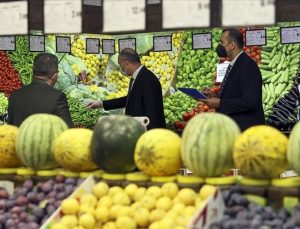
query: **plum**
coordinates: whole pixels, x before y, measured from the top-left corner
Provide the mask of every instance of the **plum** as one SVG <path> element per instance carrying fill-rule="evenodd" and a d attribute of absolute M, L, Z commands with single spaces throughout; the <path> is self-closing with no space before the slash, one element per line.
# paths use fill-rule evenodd
<path fill-rule="evenodd" d="M 25 182 L 24 180 L 23 187 L 29 189 L 27 190 L 31 190 L 33 188 L 34 184 L 32 180 L 31 179 L 27 179 Z"/>
<path fill-rule="evenodd" d="M 7 200 L 5 199 L 0 199 L 0 209 L 6 210 L 7 208 Z"/>
<path fill-rule="evenodd" d="M 66 179 L 65 180 L 65 184 L 67 184 L 74 185 L 75 187 L 76 183 L 77 183 L 75 178 L 68 178 Z"/>
<path fill-rule="evenodd" d="M 75 189 L 73 185 L 66 185 L 65 188 L 66 197 L 73 193 L 74 189 Z"/>
<path fill-rule="evenodd" d="M 22 195 L 21 195 L 17 197 L 16 201 L 16 205 L 20 206 L 24 206 L 28 204 L 28 202 L 29 202 L 27 197 Z"/>
<path fill-rule="evenodd" d="M 17 229 L 22 229 L 26 228 L 27 224 L 23 222 L 20 222 L 19 224 L 18 222 Z"/>
<path fill-rule="evenodd" d="M 28 215 L 27 220 L 29 222 L 39 222 L 38 218 L 34 215 Z"/>
<path fill-rule="evenodd" d="M 10 218 L 11 219 L 7 219 L 5 223 L 5 228 L 7 228 L 15 226 L 15 224 L 14 220 Z"/>
<path fill-rule="evenodd" d="M 52 189 L 53 186 L 49 183 L 45 182 L 47 183 L 42 184 L 41 189 L 41 191 L 45 193 L 45 194 L 49 193 Z"/>
<path fill-rule="evenodd" d="M 29 202 L 32 203 L 37 203 L 38 202 L 37 199 L 37 193 L 32 191 L 32 192 L 27 193 L 27 197 Z"/>
<path fill-rule="evenodd" d="M 64 191 L 65 185 L 66 184 L 61 183 L 57 183 L 59 184 L 55 184 L 53 187 L 53 190 L 57 192 Z"/>
<path fill-rule="evenodd" d="M 64 183 L 65 179 L 66 178 L 62 175 L 57 175 L 55 178 L 55 182 L 58 183 Z"/>
<path fill-rule="evenodd" d="M 36 216 L 38 219 L 42 219 L 43 218 L 45 214 L 43 209 L 37 206 L 36 207 L 32 209 L 32 214 Z"/>
<path fill-rule="evenodd" d="M 57 200 L 61 200 L 65 199 L 66 195 L 67 194 L 63 191 L 61 192 L 59 192 L 56 197 Z"/>
<path fill-rule="evenodd" d="M 53 205 L 48 205 L 46 208 L 46 210 L 47 214 L 51 215 L 52 214 L 56 211 L 56 207 Z"/>
<path fill-rule="evenodd" d="M 38 224 L 34 222 L 31 222 L 27 224 L 26 229 L 38 229 L 39 227 L 39 225 Z"/>
<path fill-rule="evenodd" d="M 9 196 L 6 190 L 1 188 L 0 191 L 0 199 L 7 199 Z"/>
<path fill-rule="evenodd" d="M 21 207 L 17 206 L 16 206 L 11 209 L 11 213 L 16 214 L 20 214 L 22 211 Z"/>
<path fill-rule="evenodd" d="M 53 191 L 52 191 L 48 193 L 47 197 L 54 198 L 57 196 L 57 192 Z"/>
<path fill-rule="evenodd" d="M 36 197 L 38 202 L 43 201 L 45 198 L 45 194 L 43 192 L 39 192 L 41 193 L 38 193 Z"/>
<path fill-rule="evenodd" d="M 28 214 L 25 212 L 21 212 L 19 216 L 20 221 L 23 222 L 27 222 L 27 220 Z"/>

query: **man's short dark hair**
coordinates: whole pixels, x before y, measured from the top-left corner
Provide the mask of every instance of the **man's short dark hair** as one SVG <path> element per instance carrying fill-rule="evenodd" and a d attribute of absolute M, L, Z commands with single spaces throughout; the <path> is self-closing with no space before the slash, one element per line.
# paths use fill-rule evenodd
<path fill-rule="evenodd" d="M 52 75 L 58 71 L 58 59 L 55 55 L 48 53 L 40 53 L 35 57 L 33 67 L 33 76 L 45 76 L 49 78 L 53 76 Z"/>
<path fill-rule="evenodd" d="M 123 60 L 126 60 L 132 63 L 140 63 L 140 58 L 137 52 L 132 49 L 128 48 L 126 48 L 122 50 L 119 55 L 119 58 Z"/>
<path fill-rule="evenodd" d="M 243 40 L 243 36 L 241 32 L 240 34 L 240 31 L 236 29 L 230 28 L 232 29 L 224 29 L 221 33 L 228 32 L 228 38 L 230 41 L 234 41 L 238 46 L 241 50 L 242 49 L 244 44 Z"/>

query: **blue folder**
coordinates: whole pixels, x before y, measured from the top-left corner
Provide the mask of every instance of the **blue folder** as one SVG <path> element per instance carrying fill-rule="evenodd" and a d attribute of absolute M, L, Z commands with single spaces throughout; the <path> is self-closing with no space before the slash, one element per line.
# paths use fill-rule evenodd
<path fill-rule="evenodd" d="M 199 99 L 207 99 L 207 98 L 204 94 L 200 92 L 196 89 L 192 88 L 179 88 L 177 89 L 184 93 L 194 98 Z"/>

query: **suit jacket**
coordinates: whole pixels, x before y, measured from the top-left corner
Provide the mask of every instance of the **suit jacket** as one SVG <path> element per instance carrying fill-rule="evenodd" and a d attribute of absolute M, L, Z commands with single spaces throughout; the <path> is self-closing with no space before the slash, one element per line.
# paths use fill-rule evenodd
<path fill-rule="evenodd" d="M 9 99 L 8 112 L 8 123 L 13 125 L 18 126 L 29 116 L 33 114 L 40 113 L 44 113 L 56 115 L 62 118 L 66 123 L 69 127 L 73 127 L 73 123 L 71 118 L 67 101 L 65 94 L 62 92 L 57 90 L 50 86 L 44 81 L 36 79 L 33 79 L 32 83 L 21 88 L 17 90 L 12 93 Z"/>
<path fill-rule="evenodd" d="M 220 95 L 220 103 L 219 112 L 227 115 L 234 119 L 237 123 L 242 131 L 246 129 L 251 126 L 262 124 L 265 124 L 265 119 L 262 104 L 262 77 L 259 69 L 257 65 L 246 53 L 242 53 L 237 59 L 231 70 L 225 83 L 222 91 Z"/>
<path fill-rule="evenodd" d="M 146 116 L 149 118 L 150 122 L 146 129 L 161 128 L 165 128 L 166 126 L 163 107 L 163 102 L 162 89 L 159 81 L 155 75 L 145 67 L 142 67 L 135 80 L 131 90 L 129 84 L 129 91 L 128 95 L 120 98 L 109 100 L 103 101 L 103 106 L 105 110 L 108 110 L 120 108 L 125 108 L 125 114 L 131 116 Z"/>

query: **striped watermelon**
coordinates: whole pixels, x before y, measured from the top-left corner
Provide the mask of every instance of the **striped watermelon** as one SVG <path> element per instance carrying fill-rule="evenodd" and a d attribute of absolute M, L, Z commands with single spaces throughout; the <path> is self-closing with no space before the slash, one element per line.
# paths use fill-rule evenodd
<path fill-rule="evenodd" d="M 16 143 L 16 151 L 19 158 L 25 166 L 35 169 L 48 169 L 55 168 L 57 165 L 54 159 L 54 141 L 62 132 L 68 128 L 65 122 L 59 117 L 54 115 L 46 114 L 34 114 L 25 119 L 19 128 L 19 132 L 17 136 Z"/>
<path fill-rule="evenodd" d="M 93 133 L 93 131 L 89 129 L 79 128 L 73 128 L 63 132 L 55 141 L 54 154 L 55 159 L 58 164 L 63 167 L 70 170 L 75 171 L 86 171 L 96 169 L 96 165 L 91 159 L 91 151 L 90 146 L 91 140 Z"/>
<path fill-rule="evenodd" d="M 287 152 L 287 154 L 288 164 L 290 168 L 295 170 L 299 175 L 300 173 L 300 122 L 298 122 L 293 128 L 289 137 Z"/>
<path fill-rule="evenodd" d="M 138 121 L 134 118 L 128 116 L 122 115 L 112 115 L 105 117 L 101 117 L 98 121 L 95 126 L 91 144 L 92 152 L 92 158 L 95 163 L 102 169 L 110 173 L 124 173 L 132 171 L 136 168 L 134 161 L 134 150 L 138 139 L 145 131 L 145 127 Z"/>
<path fill-rule="evenodd" d="M 233 161 L 232 154 L 234 142 L 237 137 L 240 133 L 239 127 L 237 125 L 232 119 L 222 114 L 214 113 L 206 113 L 197 115 L 190 120 L 187 125 L 182 134 L 181 155 L 184 165 L 196 175 L 203 177 L 211 177 L 220 176 L 229 169 L 233 168 Z"/>

